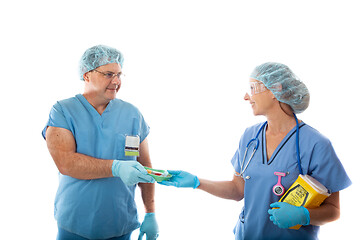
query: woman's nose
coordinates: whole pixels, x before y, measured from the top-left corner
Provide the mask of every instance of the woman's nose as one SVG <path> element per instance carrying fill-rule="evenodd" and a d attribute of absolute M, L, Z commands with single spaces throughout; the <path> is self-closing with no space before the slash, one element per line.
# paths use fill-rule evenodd
<path fill-rule="evenodd" d="M 247 100 L 245 101 L 250 100 L 250 97 L 248 93 L 245 93 L 244 100 Z"/>

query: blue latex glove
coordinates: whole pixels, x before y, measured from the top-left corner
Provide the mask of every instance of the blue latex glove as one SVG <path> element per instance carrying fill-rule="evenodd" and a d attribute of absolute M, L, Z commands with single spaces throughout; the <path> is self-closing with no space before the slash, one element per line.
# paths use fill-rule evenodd
<path fill-rule="evenodd" d="M 159 235 L 159 231 L 157 222 L 155 217 L 155 213 L 146 213 L 143 221 L 140 228 L 140 233 L 138 239 L 138 240 L 142 240 L 144 234 L 146 234 L 146 240 L 156 240 Z"/>
<path fill-rule="evenodd" d="M 141 164 L 136 161 L 128 161 L 114 160 L 112 166 L 112 172 L 113 176 L 120 177 L 123 182 L 127 185 L 129 186 L 134 185 L 140 182 L 145 183 L 153 183 L 155 182 L 154 178 L 148 175 L 146 170 Z"/>
<path fill-rule="evenodd" d="M 173 175 L 169 180 L 165 181 L 159 182 L 159 184 L 169 186 L 174 186 L 180 188 L 196 188 L 200 185 L 200 181 L 199 180 L 196 176 L 184 171 L 176 171 L 168 170 L 168 172 L 172 175 Z"/>
<path fill-rule="evenodd" d="M 294 206 L 284 202 L 275 202 L 270 205 L 270 207 L 275 208 L 279 208 L 277 209 L 269 209 L 268 212 L 270 215 L 270 220 L 276 225 L 280 228 L 289 228 L 296 225 L 309 225 L 310 223 L 310 215 L 308 210 L 304 207 L 300 207 Z"/>

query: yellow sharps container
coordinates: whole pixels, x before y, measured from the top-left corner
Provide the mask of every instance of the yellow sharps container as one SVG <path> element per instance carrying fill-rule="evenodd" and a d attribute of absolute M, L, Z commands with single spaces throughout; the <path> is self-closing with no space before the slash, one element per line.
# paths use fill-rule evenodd
<path fill-rule="evenodd" d="M 302 175 L 300 174 L 297 179 L 287 191 L 284 195 L 278 202 L 285 202 L 295 206 L 302 206 L 306 208 L 315 208 L 321 205 L 322 202 L 330 195 L 327 188 L 311 176 L 307 175 Z M 299 229 L 302 225 L 297 225 L 290 228 L 291 229 Z"/>

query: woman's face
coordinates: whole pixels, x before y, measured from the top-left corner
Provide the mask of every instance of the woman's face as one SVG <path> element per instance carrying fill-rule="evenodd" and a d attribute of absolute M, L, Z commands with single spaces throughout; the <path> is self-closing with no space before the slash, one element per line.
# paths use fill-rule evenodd
<path fill-rule="evenodd" d="M 256 116 L 257 115 L 266 115 L 268 111 L 273 105 L 274 102 L 273 97 L 274 96 L 271 92 L 271 91 L 266 88 L 263 83 L 257 80 L 250 78 L 249 85 L 250 83 L 250 94 L 246 93 L 244 97 L 244 100 L 249 102 L 253 110 L 253 114 Z"/>

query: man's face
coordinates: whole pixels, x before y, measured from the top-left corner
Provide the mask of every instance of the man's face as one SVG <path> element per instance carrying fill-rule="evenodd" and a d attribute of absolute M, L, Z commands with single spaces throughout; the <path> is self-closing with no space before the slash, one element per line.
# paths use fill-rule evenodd
<path fill-rule="evenodd" d="M 83 75 L 86 77 L 84 78 L 87 85 L 86 88 L 87 94 L 91 94 L 91 96 L 102 99 L 108 101 L 114 99 L 121 86 L 121 80 L 118 74 L 121 74 L 121 66 L 116 63 L 111 63 L 99 67 Z"/>

